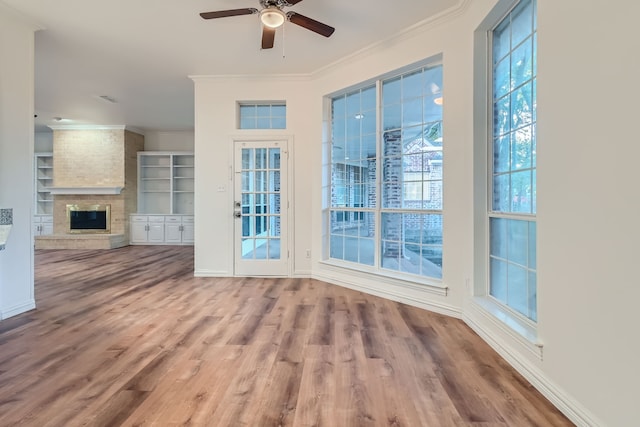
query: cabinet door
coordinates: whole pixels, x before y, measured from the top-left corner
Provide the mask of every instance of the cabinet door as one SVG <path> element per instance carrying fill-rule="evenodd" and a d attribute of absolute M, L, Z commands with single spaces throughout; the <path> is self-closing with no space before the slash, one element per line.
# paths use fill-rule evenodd
<path fill-rule="evenodd" d="M 149 223 L 148 242 L 153 243 L 163 243 L 165 238 L 165 228 L 163 223 Z"/>
<path fill-rule="evenodd" d="M 53 224 L 51 223 L 43 223 L 42 226 L 41 231 L 41 235 L 52 235 L 53 233 Z"/>
<path fill-rule="evenodd" d="M 183 224 L 182 238 L 182 242 L 185 243 L 194 243 L 194 224 L 192 223 Z"/>
<path fill-rule="evenodd" d="M 133 243 L 147 243 L 147 222 L 135 222 L 131 221 L 130 233 L 131 235 L 129 240 Z"/>
<path fill-rule="evenodd" d="M 167 223 L 165 226 L 165 243 L 181 243 L 181 231 L 179 223 Z"/>

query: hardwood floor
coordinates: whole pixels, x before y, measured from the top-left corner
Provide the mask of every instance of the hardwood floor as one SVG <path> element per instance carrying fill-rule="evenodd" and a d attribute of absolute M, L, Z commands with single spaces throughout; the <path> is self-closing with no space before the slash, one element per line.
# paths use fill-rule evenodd
<path fill-rule="evenodd" d="M 183 246 L 132 246 L 108 251 L 78 250 L 36 250 L 36 290 L 37 310 L 0 322 L 0 426 L 364 426 L 566 426 L 573 425 L 461 321 L 310 279 L 193 278 L 193 247 Z"/>

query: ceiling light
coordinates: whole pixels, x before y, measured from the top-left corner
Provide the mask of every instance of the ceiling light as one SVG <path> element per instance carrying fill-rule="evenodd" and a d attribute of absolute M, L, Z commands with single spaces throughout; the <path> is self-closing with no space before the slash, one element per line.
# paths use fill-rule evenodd
<path fill-rule="evenodd" d="M 107 95 L 98 95 L 98 98 L 110 103 L 117 103 L 117 100 L 111 96 Z"/>
<path fill-rule="evenodd" d="M 285 22 L 286 18 L 285 13 L 281 10 L 274 6 L 271 6 L 264 9 L 260 12 L 260 18 L 263 24 L 268 27 L 273 28 L 277 28 L 281 26 Z"/>

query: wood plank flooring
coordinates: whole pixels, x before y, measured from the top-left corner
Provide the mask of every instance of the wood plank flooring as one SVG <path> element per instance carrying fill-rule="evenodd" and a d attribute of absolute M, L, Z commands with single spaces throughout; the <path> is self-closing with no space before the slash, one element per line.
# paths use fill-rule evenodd
<path fill-rule="evenodd" d="M 0 426 L 451 426 L 566 426 L 573 425 L 461 321 L 310 279 L 193 278 L 193 247 L 184 246 L 132 246 L 113 250 L 36 250 L 36 290 L 37 310 L 0 322 Z"/>

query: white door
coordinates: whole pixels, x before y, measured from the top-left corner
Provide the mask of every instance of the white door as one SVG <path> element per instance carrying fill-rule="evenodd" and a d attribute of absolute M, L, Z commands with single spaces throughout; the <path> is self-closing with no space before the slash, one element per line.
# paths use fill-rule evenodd
<path fill-rule="evenodd" d="M 235 274 L 239 276 L 287 276 L 289 271 L 288 260 L 288 222 L 287 141 L 236 141 L 234 153 L 234 196 Z"/>

